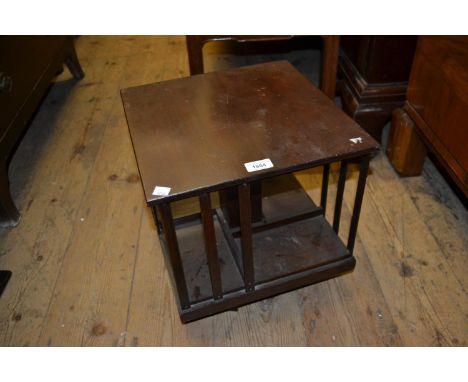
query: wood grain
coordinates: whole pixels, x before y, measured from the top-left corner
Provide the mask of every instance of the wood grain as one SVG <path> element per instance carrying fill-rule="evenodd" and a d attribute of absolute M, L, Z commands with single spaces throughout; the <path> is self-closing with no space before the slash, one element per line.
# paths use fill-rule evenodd
<path fill-rule="evenodd" d="M 229 187 L 267 175 L 278 175 L 328 161 L 339 160 L 374 152 L 378 147 L 377 143 L 351 119 L 289 63 L 283 60 L 259 65 L 255 65 L 185 78 L 123 89 L 121 93 L 129 129 L 148 205 L 154 205 L 184 198 L 198 192 Z M 258 173 L 247 173 L 243 164 L 265 158 L 270 158 L 275 165 Z M 157 185 L 172 188 L 168 196 L 154 196 L 153 191 Z M 350 140 L 357 137 L 361 139 L 360 144 L 353 144 Z"/>
<path fill-rule="evenodd" d="M 357 262 L 354 273 L 185 325 L 181 324 L 150 210 L 146 206 L 139 180 L 118 92 L 120 88 L 189 75 L 184 37 L 101 37 L 85 36 L 77 39 L 76 48 L 86 76 L 76 89 L 68 85 L 69 73 L 65 72 L 51 90 L 14 157 L 11 168 L 12 192 L 23 217 L 17 228 L 0 230 L 0 268 L 13 270 L 13 276 L 0 300 L 0 345 L 5 346 L 45 345 L 90 346 L 302 346 L 467 345 L 467 283 L 468 213 L 429 160 L 424 162 L 422 177 L 400 179 L 382 153 L 371 162 L 354 252 Z M 343 200 L 340 236 L 346 242 L 358 173 L 356 166 L 350 164 Z M 320 201 L 322 172 L 319 168 L 296 175 L 317 205 Z M 208 44 L 206 48 L 207 68 L 226 67 L 232 59 L 217 55 L 218 44 Z M 331 166 L 327 218 L 332 221 L 339 166 Z M 197 199 L 192 203 L 180 204 L 175 216 L 200 207 Z M 291 52 L 290 60 L 301 59 L 301 53 L 311 57 L 310 52 Z"/>
<path fill-rule="evenodd" d="M 426 156 L 427 150 L 417 133 L 414 122 L 406 112 L 404 108 L 394 110 L 392 121 L 392 127 L 390 133 L 389 140 L 386 152 L 389 159 L 397 172 L 402 176 L 413 176 L 421 173 Z"/>

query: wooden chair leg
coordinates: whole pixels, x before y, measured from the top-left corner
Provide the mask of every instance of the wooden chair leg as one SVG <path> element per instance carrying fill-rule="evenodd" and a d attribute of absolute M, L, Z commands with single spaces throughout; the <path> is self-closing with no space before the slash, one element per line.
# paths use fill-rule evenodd
<path fill-rule="evenodd" d="M 415 176 L 421 174 L 425 157 L 427 153 L 427 149 L 417 134 L 414 123 L 404 109 L 396 109 L 393 114 L 392 124 L 386 152 L 388 159 L 397 172 L 402 176 Z"/>
<path fill-rule="evenodd" d="M 204 72 L 203 59 L 203 46 L 205 41 L 202 37 L 204 36 L 186 36 L 186 40 L 188 56 L 189 61 L 190 75 L 202 74 Z"/>
<path fill-rule="evenodd" d="M 327 96 L 333 99 L 335 95 L 336 85 L 336 81 L 338 64 L 339 48 L 340 36 L 322 36 L 323 40 L 322 62 L 321 75 L 321 84 L 320 88 Z"/>
<path fill-rule="evenodd" d="M 0 270 L 0 298 L 7 285 L 9 280 L 10 280 L 12 273 L 11 271 L 4 270 Z"/>
<path fill-rule="evenodd" d="M 69 37 L 67 44 L 66 50 L 65 63 L 75 79 L 80 79 L 84 78 L 84 73 L 79 62 L 74 45 L 73 40 Z"/>
<path fill-rule="evenodd" d="M 8 164 L 4 163 L 0 165 L 0 227 L 13 227 L 17 225 L 20 218 L 20 214 L 17 209 L 12 199 L 10 192 L 8 174 L 7 165 Z"/>

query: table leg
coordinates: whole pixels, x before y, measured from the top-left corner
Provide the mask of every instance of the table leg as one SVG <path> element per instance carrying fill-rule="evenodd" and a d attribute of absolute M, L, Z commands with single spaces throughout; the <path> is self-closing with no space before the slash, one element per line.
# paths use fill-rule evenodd
<path fill-rule="evenodd" d="M 163 230 L 167 248 L 168 255 L 179 299 L 182 309 L 190 308 L 190 303 L 188 295 L 187 287 L 185 278 L 176 235 L 170 204 L 166 203 L 167 204 L 161 204 L 158 208 L 161 217 Z"/>
<path fill-rule="evenodd" d="M 162 231 L 162 228 L 161 223 L 158 217 L 157 207 L 151 207 L 155 224 L 157 231 L 158 235 L 161 235 Z"/>

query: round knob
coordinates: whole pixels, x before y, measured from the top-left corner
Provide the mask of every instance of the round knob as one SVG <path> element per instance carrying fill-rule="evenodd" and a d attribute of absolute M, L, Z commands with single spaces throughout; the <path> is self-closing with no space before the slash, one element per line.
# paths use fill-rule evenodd
<path fill-rule="evenodd" d="M 9 93 L 12 89 L 13 81 L 11 77 L 5 73 L 4 72 L 0 72 L 0 93 Z"/>

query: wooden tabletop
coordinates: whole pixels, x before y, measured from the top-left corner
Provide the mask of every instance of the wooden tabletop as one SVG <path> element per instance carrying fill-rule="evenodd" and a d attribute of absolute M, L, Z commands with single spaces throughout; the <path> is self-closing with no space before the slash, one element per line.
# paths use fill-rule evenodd
<path fill-rule="evenodd" d="M 378 149 L 377 142 L 293 67 L 286 61 L 273 62 L 156 83 L 121 90 L 125 112 L 147 201 L 150 205 L 191 196 L 203 190 L 209 191 L 272 175 L 286 173 L 325 163 L 372 153 Z M 271 160 L 273 167 L 249 173 L 243 164 L 267 158 Z M 171 188 L 168 196 L 154 196 L 153 192 L 156 186 Z"/>

